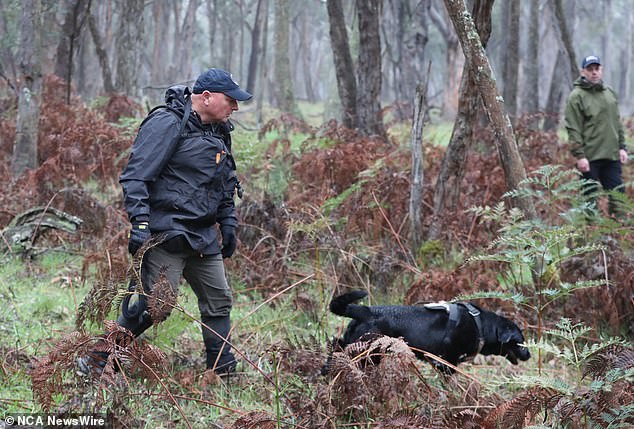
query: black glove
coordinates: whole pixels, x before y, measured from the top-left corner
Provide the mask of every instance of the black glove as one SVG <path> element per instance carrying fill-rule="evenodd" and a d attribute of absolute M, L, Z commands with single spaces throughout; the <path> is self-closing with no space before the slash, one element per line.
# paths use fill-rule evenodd
<path fill-rule="evenodd" d="M 135 255 L 138 250 L 145 242 L 151 238 L 151 234 L 148 222 L 132 222 L 132 228 L 129 234 L 129 239 L 128 248 L 130 255 Z"/>
<path fill-rule="evenodd" d="M 233 254 L 236 248 L 237 241 L 234 226 L 221 226 L 222 240 L 222 248 L 221 250 L 223 258 L 230 258 Z"/>

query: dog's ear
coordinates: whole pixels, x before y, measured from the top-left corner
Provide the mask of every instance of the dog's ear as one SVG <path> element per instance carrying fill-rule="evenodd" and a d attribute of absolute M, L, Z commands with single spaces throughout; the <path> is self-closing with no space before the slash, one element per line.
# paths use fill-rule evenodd
<path fill-rule="evenodd" d="M 498 339 L 501 344 L 506 344 L 512 342 L 518 343 L 522 343 L 523 339 L 520 330 L 515 326 L 506 326 L 500 331 L 498 331 Z"/>

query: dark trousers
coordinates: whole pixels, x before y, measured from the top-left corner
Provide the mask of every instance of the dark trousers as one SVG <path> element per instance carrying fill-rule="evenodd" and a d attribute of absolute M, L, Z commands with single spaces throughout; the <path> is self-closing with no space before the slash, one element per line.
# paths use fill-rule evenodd
<path fill-rule="evenodd" d="M 222 363 L 235 362 L 229 346 L 226 342 L 230 331 L 230 313 L 232 306 L 232 294 L 226 279 L 222 255 L 199 255 L 181 240 L 177 238 L 148 249 L 143 258 L 141 274 L 145 296 L 135 296 L 143 302 L 133 314 L 127 314 L 123 310 L 117 321 L 122 326 L 130 330 L 136 337 L 148 329 L 153 323 L 147 311 L 147 296 L 153 293 L 152 286 L 163 276 L 168 280 L 173 290 L 177 292 L 181 277 L 185 278 L 196 295 L 201 316 L 202 330 L 208 361 L 216 362 L 218 354 Z"/>
<path fill-rule="evenodd" d="M 595 195 L 598 190 L 596 182 L 600 183 L 603 189 L 607 191 L 616 190 L 624 193 L 622 177 L 622 169 L 620 161 L 615 161 L 602 159 L 589 162 L 591 171 L 583 173 L 583 178 L 591 181 L 584 188 L 584 196 L 591 202 L 596 202 Z M 610 214 L 617 214 L 618 210 L 617 203 L 613 197 L 609 197 L 609 210 Z"/>

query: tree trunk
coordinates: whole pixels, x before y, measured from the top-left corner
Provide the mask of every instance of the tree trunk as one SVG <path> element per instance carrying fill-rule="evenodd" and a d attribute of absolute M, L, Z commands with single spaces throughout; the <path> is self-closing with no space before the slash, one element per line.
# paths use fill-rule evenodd
<path fill-rule="evenodd" d="M 375 135 L 386 139 L 386 134 L 383 126 L 380 102 L 382 75 L 381 57 L 380 26 L 379 18 L 381 14 L 382 1 L 372 0 L 356 0 L 358 16 L 359 36 L 359 49 L 357 73 L 358 86 L 357 91 L 357 104 L 358 128 L 361 133 L 368 136 Z"/>
<path fill-rule="evenodd" d="M 144 0 L 127 0 L 122 3 L 120 23 L 116 38 L 117 61 L 115 87 L 117 91 L 135 98 L 139 94 L 137 80 L 140 64 L 140 54 L 142 50 L 143 42 L 144 23 L 143 18 Z"/>
<path fill-rule="evenodd" d="M 445 70 L 442 105 L 441 108 L 443 117 L 453 119 L 456 115 L 458 104 L 460 83 L 462 78 L 461 74 L 464 64 L 464 57 L 461 52 L 458 38 L 448 22 L 445 7 L 440 10 L 434 7 L 430 7 L 430 16 L 434 24 L 439 31 L 446 45 L 445 58 Z"/>
<path fill-rule="evenodd" d="M 519 73 L 519 58 L 520 0 L 508 0 L 509 16 L 509 29 L 507 37 L 505 37 L 506 43 L 504 51 L 504 59 L 503 80 L 504 84 L 503 91 L 503 96 L 508 115 L 513 119 L 517 116 L 517 93 Z"/>
<path fill-rule="evenodd" d="M 263 65 L 262 72 L 258 74 L 256 85 L 256 94 L 254 94 L 256 101 L 256 122 L 258 125 L 258 129 L 261 127 L 264 121 L 263 115 L 263 111 L 265 83 L 268 81 L 268 75 L 270 68 L 266 66 L 268 45 L 267 40 L 268 40 L 269 18 L 270 14 L 268 12 L 269 8 L 269 4 L 268 0 L 265 0 L 263 32 L 262 39 L 262 51 L 258 62 Z"/>
<path fill-rule="evenodd" d="M 262 37 L 261 39 L 263 21 L 268 10 L 268 0 L 257 0 L 257 4 L 252 33 L 251 36 L 251 49 L 248 67 L 246 91 L 254 95 L 256 81 L 258 70 L 258 63 L 261 53 Z"/>
<path fill-rule="evenodd" d="M 87 16 L 90 12 L 91 0 L 75 0 L 71 7 L 67 10 L 62 27 L 60 40 L 57 47 L 57 51 L 55 69 L 54 73 L 66 81 L 66 103 L 70 102 L 71 85 L 73 72 L 74 55 L 78 48 L 78 40 Z"/>
<path fill-rule="evenodd" d="M 152 13 L 154 20 L 153 51 L 152 49 L 152 67 L 150 73 L 150 79 L 153 86 L 167 83 L 167 77 L 166 72 L 167 66 L 165 58 L 169 57 L 168 40 L 168 30 L 170 27 L 170 18 L 168 5 L 165 0 L 156 0 L 152 7 Z"/>
<path fill-rule="evenodd" d="M 603 65 L 610 65 L 607 70 L 604 68 L 603 80 L 607 82 L 611 82 L 612 71 L 616 69 L 616 63 L 613 63 L 613 58 L 611 54 L 612 50 L 611 36 L 612 32 L 610 31 L 602 31 L 600 34 L 600 54 Z M 611 27 L 613 18 L 612 7 L 612 0 L 602 0 L 600 10 L 602 23 L 600 27 L 607 29 Z M 585 53 L 582 55 L 587 55 L 593 53 L 591 52 L 587 54 Z"/>
<path fill-rule="evenodd" d="M 385 68 L 390 72 L 385 74 L 383 82 L 383 95 L 395 100 L 393 114 L 396 121 L 410 120 L 412 109 L 410 103 L 406 101 L 412 98 L 412 93 L 416 88 L 416 82 L 420 81 L 420 76 L 424 75 L 424 70 L 418 71 L 418 67 L 424 64 L 424 55 L 428 38 L 428 12 L 431 2 L 422 3 L 407 1 L 392 2 L 385 3 L 385 9 L 382 25 L 383 48 L 385 52 L 384 57 L 388 63 Z"/>
<path fill-rule="evenodd" d="M 564 97 L 564 90 L 567 80 L 566 76 L 567 64 L 568 62 L 565 57 L 564 53 L 560 51 L 560 55 L 557 56 L 552 72 L 552 77 L 548 97 L 544 111 L 545 116 L 543 126 L 543 130 L 547 132 L 556 130 L 558 126 L 561 107 Z"/>
<path fill-rule="evenodd" d="M 463 178 L 469 144 L 473 138 L 473 127 L 477 122 L 477 117 L 482 105 L 473 71 L 465 63 L 460 88 L 460 94 L 457 114 L 451 138 L 441 164 L 440 172 L 436 181 L 433 204 L 433 213 L 428 234 L 428 240 L 435 240 L 440 239 L 444 224 L 445 214 L 448 206 L 451 211 L 455 210 Z M 491 17 L 494 0 L 476 0 L 473 9 L 474 19 L 483 48 L 487 45 L 491 32 L 492 25 Z"/>
<path fill-rule="evenodd" d="M 358 124 L 358 120 L 356 100 L 357 88 L 353 64 L 349 46 L 348 38 L 341 0 L 327 0 L 327 8 L 329 19 L 330 36 L 337 83 L 338 92 L 342 108 L 342 122 L 345 127 L 352 129 L 356 128 Z"/>
<path fill-rule="evenodd" d="M 618 92 L 620 100 L 629 100 L 630 96 L 630 82 L 629 78 L 630 74 L 630 68 L 632 60 L 632 52 L 634 33 L 630 33 L 626 38 L 624 45 L 621 51 L 620 60 L 620 70 L 618 82 L 619 82 L 619 92 Z M 634 25 L 634 12 L 632 8 L 629 8 L 627 13 L 628 15 L 627 24 L 628 22 L 627 28 L 632 28 Z"/>
<path fill-rule="evenodd" d="M 275 0 L 275 28 L 274 32 L 275 54 L 275 62 L 274 71 L 278 92 L 276 98 L 278 108 L 284 112 L 292 114 L 300 119 L 301 114 L 296 104 L 289 56 L 289 32 L 290 24 L 288 12 L 289 12 L 289 0 Z"/>
<path fill-rule="evenodd" d="M 18 70 L 16 65 L 14 56 L 11 50 L 11 47 L 4 43 L 0 43 L 0 71 L 1 77 L 7 81 L 9 85 L 16 84 L 18 77 Z M 0 2 L 0 34 L 8 34 L 9 31 L 7 18 L 9 5 L 8 2 Z M 11 88 L 15 90 L 15 87 Z"/>
<path fill-rule="evenodd" d="M 411 182 L 412 180 L 409 203 L 410 233 L 410 240 L 412 253 L 416 255 L 421 244 L 423 235 L 422 232 L 422 204 L 424 177 L 423 162 L 424 151 L 422 138 L 424 117 L 426 108 L 425 97 L 427 89 L 427 83 L 429 78 L 427 77 L 426 85 L 417 85 L 414 107 L 411 133 L 410 138 L 410 145 L 412 153 Z"/>
<path fill-rule="evenodd" d="M 474 71 L 474 75 L 477 86 L 496 138 L 496 144 L 504 171 L 508 190 L 518 189 L 520 182 L 526 179 L 526 174 L 510 120 L 504 109 L 504 103 L 496 87 L 494 75 L 470 14 L 465 10 L 464 0 L 444 0 L 446 6 L 461 44 L 468 67 Z M 513 203 L 523 211 L 525 216 L 531 219 L 535 217 L 535 211 L 532 201 L 528 199 L 516 198 Z"/>
<path fill-rule="evenodd" d="M 575 52 L 572 46 L 572 34 L 569 29 L 565 16 L 573 16 L 574 11 L 564 11 L 563 7 L 562 0 L 555 0 L 551 5 L 553 14 L 555 21 L 555 27 L 558 33 L 561 46 L 554 65 L 549 93 L 546 106 L 544 110 L 545 114 L 545 118 L 543 126 L 543 131 L 554 131 L 557 127 L 565 93 L 579 75 L 579 69 L 576 60 Z"/>
<path fill-rule="evenodd" d="M 539 110 L 539 44 L 540 40 L 539 33 L 539 2 L 535 1 L 529 1 L 529 15 L 527 45 L 527 59 L 524 64 L 525 85 L 523 98 L 524 102 L 523 106 L 526 114 L 535 115 Z M 531 119 L 530 122 L 536 125 L 536 119 Z"/>
<path fill-rule="evenodd" d="M 24 0 L 22 4 L 20 27 L 20 40 L 18 56 L 20 75 L 18 106 L 16 125 L 16 133 L 11 166 L 14 175 L 18 176 L 27 169 L 35 169 L 38 165 L 38 153 L 37 149 L 42 85 L 41 62 L 41 55 L 40 48 L 41 44 L 42 12 L 40 0 Z"/>
<path fill-rule="evenodd" d="M 566 54 L 567 54 L 571 80 L 574 81 L 579 75 L 579 70 L 573 45 L 572 38 L 572 34 L 566 21 L 564 8 L 563 7 L 562 0 L 554 0 L 554 10 L 562 43 Z"/>
<path fill-rule="evenodd" d="M 312 38 L 309 30 L 311 27 L 309 21 L 312 17 L 309 10 L 304 10 L 299 17 L 299 25 L 297 29 L 299 40 L 299 48 L 297 54 L 300 58 L 297 60 L 301 62 L 301 68 L 298 66 L 296 72 L 300 74 L 303 79 L 304 87 L 307 101 L 311 102 L 315 102 L 316 98 L 313 86 L 312 71 L 316 66 L 312 58 L 311 42 Z"/>
<path fill-rule="evenodd" d="M 97 21 L 91 12 L 88 17 L 88 23 L 99 62 L 102 73 L 103 86 L 105 94 L 113 94 L 115 90 L 112 77 L 112 73 L 106 49 L 105 50 L 100 32 L 97 26 Z"/>
<path fill-rule="evenodd" d="M 180 34 L 180 49 L 176 52 L 180 53 L 177 55 L 179 67 L 179 81 L 187 80 L 192 78 L 192 50 L 194 31 L 196 11 L 199 5 L 198 0 L 189 0 L 188 6 L 183 18 Z"/>

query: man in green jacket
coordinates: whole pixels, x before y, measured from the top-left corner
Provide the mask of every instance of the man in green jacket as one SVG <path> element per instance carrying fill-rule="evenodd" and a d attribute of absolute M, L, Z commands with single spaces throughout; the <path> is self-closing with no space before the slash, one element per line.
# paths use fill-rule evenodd
<path fill-rule="evenodd" d="M 572 154 L 577 159 L 576 166 L 585 179 L 599 182 L 605 190 L 616 190 L 623 192 L 622 170 L 621 165 L 625 163 L 628 158 L 624 142 L 624 133 L 619 111 L 617 97 L 614 91 L 602 82 L 602 66 L 599 57 L 591 55 L 585 57 L 582 62 L 581 75 L 574 83 L 574 87 L 568 98 L 565 111 L 565 123 Z M 596 186 L 591 185 L 584 190 L 584 194 L 588 196 L 596 191 Z M 612 215 L 616 212 L 615 202 L 610 198 L 609 210 Z"/>

